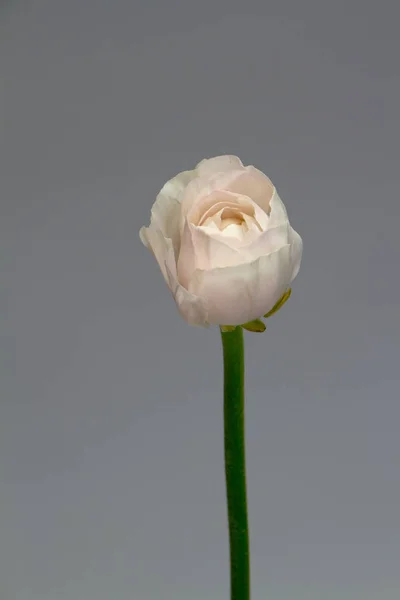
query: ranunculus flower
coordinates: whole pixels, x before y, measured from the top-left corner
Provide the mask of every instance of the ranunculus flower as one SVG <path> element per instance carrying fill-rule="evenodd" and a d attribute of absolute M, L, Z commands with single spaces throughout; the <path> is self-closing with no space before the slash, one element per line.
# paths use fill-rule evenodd
<path fill-rule="evenodd" d="M 141 241 L 153 252 L 182 317 L 189 323 L 195 325 L 240 325 L 258 318 L 268 312 L 284 294 L 299 271 L 302 252 L 302 240 L 290 225 L 285 207 L 270 179 L 253 166 L 244 166 L 237 156 L 220 156 L 202 161 L 193 170 L 182 172 L 165 184 L 152 207 L 150 227 L 140 229 Z"/>

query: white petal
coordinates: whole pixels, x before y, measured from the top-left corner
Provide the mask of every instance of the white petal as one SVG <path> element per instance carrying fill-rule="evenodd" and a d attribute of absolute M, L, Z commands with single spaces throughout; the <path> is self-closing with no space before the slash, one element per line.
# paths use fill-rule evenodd
<path fill-rule="evenodd" d="M 191 325 L 195 325 L 199 326 L 208 327 L 207 313 L 205 307 L 204 301 L 198 297 L 191 293 L 178 282 L 174 266 L 171 262 L 167 262 L 166 266 L 166 270 L 168 278 L 168 284 L 171 291 L 180 314 L 185 321 Z"/>
<path fill-rule="evenodd" d="M 270 221 L 268 216 L 266 212 L 252 199 L 251 200 L 254 207 L 254 216 L 257 222 L 260 226 L 263 231 L 265 231 L 269 226 L 270 228 Z"/>
<path fill-rule="evenodd" d="M 240 249 L 235 248 L 231 243 L 233 241 L 231 237 L 218 230 L 208 228 L 189 225 L 194 258 L 194 269 L 211 269 L 217 267 L 236 265 L 246 261 L 246 258 L 241 255 Z M 180 257 L 185 254 L 187 246 L 182 246 Z"/>
<path fill-rule="evenodd" d="M 291 281 L 293 281 L 297 275 L 299 271 L 302 257 L 303 248 L 303 244 L 302 239 L 298 233 L 294 229 L 290 227 L 289 232 L 289 239 L 291 246 L 291 256 L 292 270 Z"/>
<path fill-rule="evenodd" d="M 190 273 L 197 269 L 204 270 L 238 265 L 252 262 L 261 257 L 272 253 L 289 244 L 291 240 L 289 236 L 289 225 L 287 224 L 262 232 L 246 232 L 243 236 L 225 235 L 231 227 L 222 231 L 212 228 L 190 226 L 192 259 L 185 283 L 187 287 L 190 277 Z M 186 245 L 180 256 L 185 254 Z"/>
<path fill-rule="evenodd" d="M 275 187 L 270 203 L 271 208 L 269 218 L 269 227 L 273 228 L 284 224 L 289 222 L 287 212 L 283 203 L 277 191 Z"/>
<path fill-rule="evenodd" d="M 290 257 L 290 246 L 286 245 L 271 254 L 261 257 L 255 261 L 238 266 L 215 269 L 208 271 L 195 271 L 188 290 L 203 300 L 207 310 L 209 323 L 221 325 L 238 325 L 260 317 L 271 309 L 283 294 L 289 285 L 292 271 Z"/>
<path fill-rule="evenodd" d="M 289 224 L 288 223 L 267 230 L 261 233 L 253 240 L 248 244 L 241 245 L 240 252 L 246 256 L 248 261 L 251 261 L 263 256 L 270 254 L 278 250 L 283 246 L 290 244 Z"/>
<path fill-rule="evenodd" d="M 157 229 L 154 225 L 150 225 L 148 228 L 142 227 L 139 233 L 142 242 L 153 254 L 156 259 L 165 280 L 168 284 L 168 278 L 165 265 L 168 253 L 168 241 L 170 245 L 173 253 L 172 240 L 167 240 L 160 230 Z"/>
<path fill-rule="evenodd" d="M 248 166 L 241 172 L 237 172 L 237 176 L 229 183 L 227 189 L 230 191 L 240 193 L 248 196 L 264 210 L 268 214 L 270 210 L 270 204 L 275 188 L 271 181 L 264 173 L 252 166 Z"/>
<path fill-rule="evenodd" d="M 207 319 L 207 314 L 202 300 L 189 292 L 178 282 L 174 248 L 173 250 L 172 240 L 164 237 L 162 233 L 154 227 L 150 226 L 149 228 L 142 228 L 140 234 L 144 242 L 152 251 L 158 263 L 165 280 L 173 296 L 178 309 L 185 321 L 192 325 L 208 326 Z"/>
<path fill-rule="evenodd" d="M 140 230 L 139 231 L 139 235 L 140 239 L 146 248 L 151 249 L 147 238 L 147 228 L 143 226 L 142 226 Z"/>
<path fill-rule="evenodd" d="M 196 176 L 195 170 L 188 170 L 179 173 L 175 176 L 166 182 L 160 191 L 158 197 L 161 200 L 165 199 L 172 200 L 170 199 L 180 201 L 182 193 L 187 186 Z"/>
<path fill-rule="evenodd" d="M 173 291 L 174 299 L 179 312 L 182 317 L 188 324 L 196 326 L 208 327 L 207 316 L 202 299 L 199 298 L 188 292 L 184 287 L 177 283 Z"/>
<path fill-rule="evenodd" d="M 182 234 L 179 253 L 176 259 L 177 269 L 177 279 L 181 285 L 187 288 L 191 277 L 196 268 L 196 263 L 195 252 L 193 244 L 192 235 L 190 224 L 186 221 L 184 227 Z"/>
<path fill-rule="evenodd" d="M 180 173 L 166 183 L 159 193 L 151 210 L 151 224 L 161 231 L 165 237 L 172 239 L 174 248 L 176 253 L 179 245 L 180 203 L 185 189 L 195 175 L 195 171 L 185 171 Z"/>
<path fill-rule="evenodd" d="M 222 172 L 226 172 L 234 170 L 240 170 L 244 168 L 242 161 L 236 156 L 230 155 L 223 155 L 207 159 L 204 159 L 197 164 L 195 168 L 199 176 L 203 177 L 203 176 L 207 177 L 214 174 Z"/>

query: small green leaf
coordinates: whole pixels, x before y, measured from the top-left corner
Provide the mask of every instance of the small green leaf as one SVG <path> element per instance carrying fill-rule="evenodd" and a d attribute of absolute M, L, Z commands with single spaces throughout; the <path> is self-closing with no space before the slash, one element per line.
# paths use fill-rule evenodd
<path fill-rule="evenodd" d="M 237 326 L 223 325 L 224 326 L 220 326 L 221 331 L 224 332 L 231 332 L 235 330 Z"/>
<path fill-rule="evenodd" d="M 274 306 L 269 312 L 264 315 L 264 318 L 268 318 L 280 310 L 280 309 L 287 301 L 290 297 L 292 291 L 290 287 L 281 298 Z"/>
<path fill-rule="evenodd" d="M 259 319 L 255 319 L 255 320 L 249 322 L 241 325 L 241 327 L 251 332 L 263 332 L 266 330 L 266 326 L 263 321 Z"/>

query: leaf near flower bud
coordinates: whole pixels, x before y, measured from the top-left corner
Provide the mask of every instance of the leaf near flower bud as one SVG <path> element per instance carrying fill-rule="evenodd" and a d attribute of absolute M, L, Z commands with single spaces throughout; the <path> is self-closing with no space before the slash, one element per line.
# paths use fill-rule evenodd
<path fill-rule="evenodd" d="M 253 332 L 263 332 L 266 330 L 266 326 L 264 322 L 259 319 L 254 320 L 241 325 L 242 328 L 248 331 Z"/>
<path fill-rule="evenodd" d="M 274 306 L 269 312 L 264 315 L 264 318 L 268 318 L 280 310 L 280 309 L 287 301 L 290 297 L 292 291 L 290 287 L 281 298 Z"/>

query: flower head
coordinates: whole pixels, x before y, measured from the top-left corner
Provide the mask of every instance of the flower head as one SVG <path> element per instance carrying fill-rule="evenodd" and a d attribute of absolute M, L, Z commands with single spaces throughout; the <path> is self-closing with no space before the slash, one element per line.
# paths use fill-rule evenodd
<path fill-rule="evenodd" d="M 253 166 L 244 166 L 237 156 L 220 156 L 202 161 L 191 171 L 182 172 L 165 184 L 152 207 L 150 225 L 140 229 L 141 240 L 154 254 L 166 282 L 172 293 L 181 315 L 189 323 L 195 325 L 238 325 L 257 319 L 272 309 L 287 290 L 299 271 L 302 253 L 302 240 L 290 225 L 285 207 L 270 179 Z"/>

